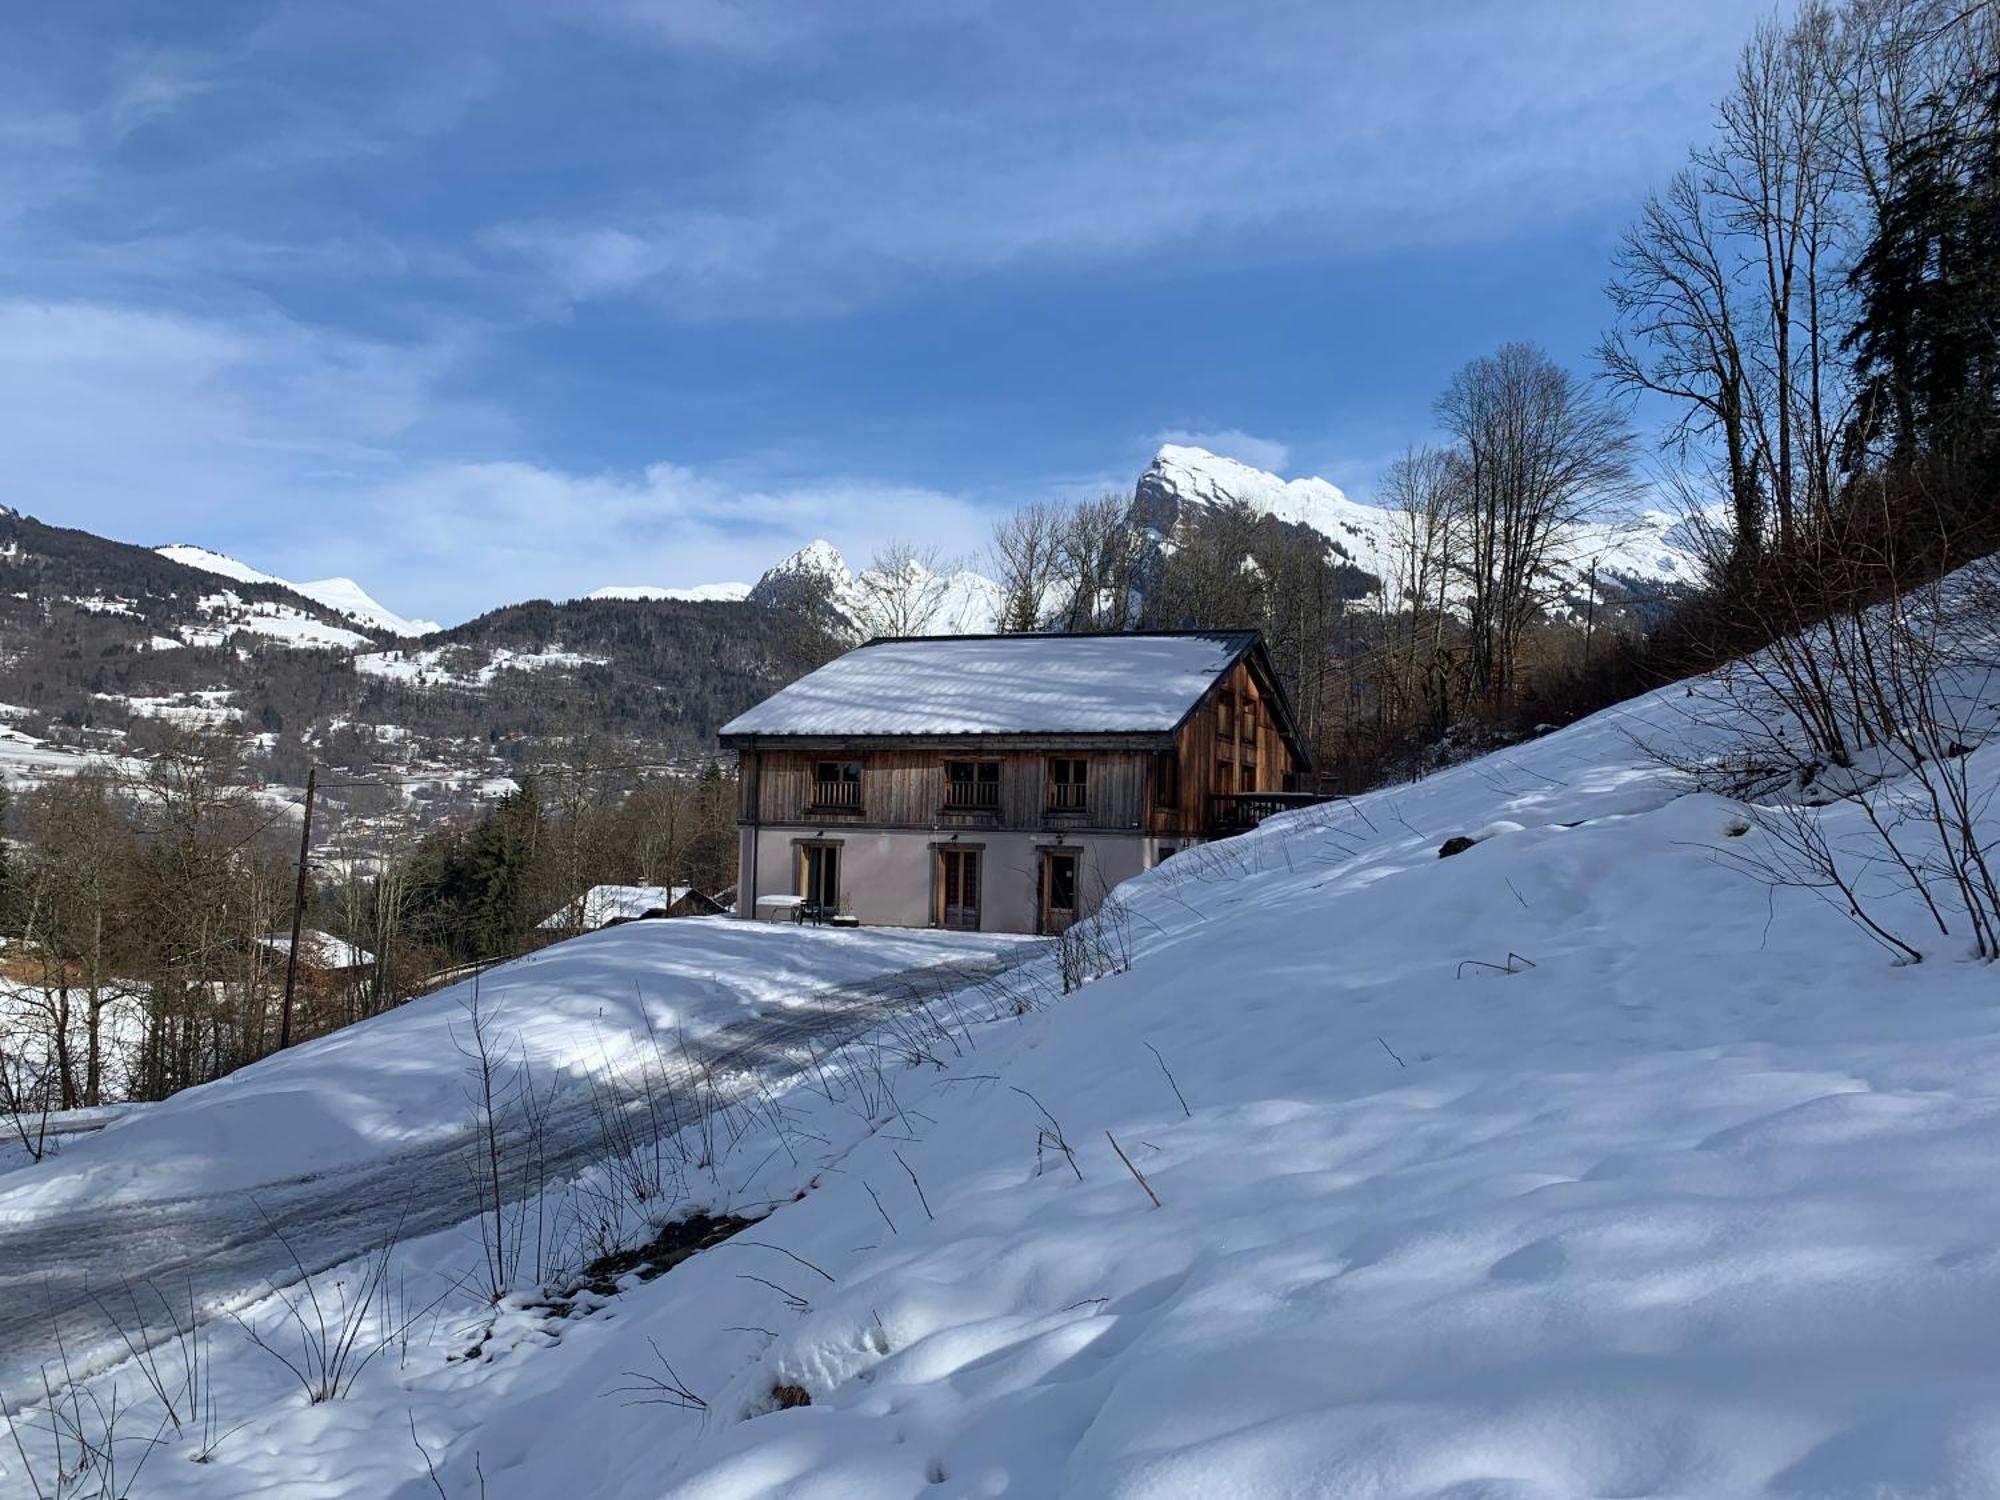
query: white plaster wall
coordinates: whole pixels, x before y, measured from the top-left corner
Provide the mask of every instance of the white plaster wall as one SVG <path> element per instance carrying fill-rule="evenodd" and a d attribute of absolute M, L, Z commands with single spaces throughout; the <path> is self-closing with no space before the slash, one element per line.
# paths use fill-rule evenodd
<path fill-rule="evenodd" d="M 927 830 L 887 831 L 827 829 L 826 840 L 841 843 L 841 906 L 865 925 L 927 927 L 933 922 L 934 845 L 949 843 L 949 836 Z M 1056 843 L 1053 834 L 979 831 L 960 834 L 959 843 L 981 847 L 981 929 L 1000 932 L 1034 932 L 1038 918 L 1036 887 L 1039 848 Z M 1084 911 L 1092 910 L 1114 886 L 1147 868 L 1154 841 L 1135 835 L 1065 835 L 1062 846 L 1079 851 L 1079 898 Z M 749 891 L 754 860 L 755 888 L 739 906 L 739 915 L 754 915 L 756 897 L 796 894 L 797 840 L 809 836 L 798 829 L 743 829 L 740 856 L 744 890 Z"/>

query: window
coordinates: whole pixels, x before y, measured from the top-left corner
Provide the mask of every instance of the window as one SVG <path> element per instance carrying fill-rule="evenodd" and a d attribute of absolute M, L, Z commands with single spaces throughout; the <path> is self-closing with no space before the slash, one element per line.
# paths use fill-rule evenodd
<path fill-rule="evenodd" d="M 1000 764 L 996 761 L 954 761 L 946 763 L 945 808 L 955 810 L 997 810 L 999 803 Z"/>
<path fill-rule="evenodd" d="M 1169 750 L 1155 752 L 1152 759 L 1153 805 L 1161 809 L 1173 809 L 1179 806 L 1179 764 L 1177 752 Z"/>
<path fill-rule="evenodd" d="M 812 807 L 824 809 L 858 810 L 861 806 L 861 763 L 853 761 L 817 761 L 813 765 Z"/>
<path fill-rule="evenodd" d="M 1233 739 L 1235 734 L 1236 707 L 1234 693 L 1230 690 L 1224 690 L 1216 699 L 1217 731 L 1219 737 L 1224 740 Z"/>
<path fill-rule="evenodd" d="M 1256 753 L 1253 744 L 1246 743 L 1243 748 L 1240 761 L 1241 791 L 1254 792 L 1258 790 Z"/>
<path fill-rule="evenodd" d="M 1218 759 L 1215 769 L 1215 792 L 1219 795 L 1232 795 L 1237 790 L 1234 764 L 1225 759 Z"/>
<path fill-rule="evenodd" d="M 1048 807 L 1056 811 L 1082 811 L 1087 805 L 1087 762 L 1080 758 L 1053 758 L 1048 763 Z"/>

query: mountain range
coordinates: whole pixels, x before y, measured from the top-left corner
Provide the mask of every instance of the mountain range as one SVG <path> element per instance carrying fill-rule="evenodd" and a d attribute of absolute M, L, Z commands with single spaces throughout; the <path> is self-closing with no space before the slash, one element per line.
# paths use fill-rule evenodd
<path fill-rule="evenodd" d="M 995 627 L 999 588 L 975 569 L 905 560 L 902 580 L 852 565 L 823 539 L 773 563 L 753 584 L 610 585 L 580 599 L 510 604 L 453 627 L 397 614 L 349 577 L 293 582 L 192 542 L 147 548 L 52 525 L 0 508 L 0 775 L 17 782 L 73 768 L 88 756 L 141 756 L 178 729 L 225 731 L 237 737 L 253 777 L 296 787 L 310 761 L 384 778 L 369 817 L 382 837 L 509 785 L 524 768 L 587 757 L 698 763 L 722 722 L 815 663 L 830 639 L 885 632 L 884 595 L 917 592 L 931 606 L 914 625 L 926 633 L 979 633 Z M 1381 576 L 1389 563 L 1393 517 L 1320 479 L 1286 479 L 1195 447 L 1163 446 L 1135 483 L 1126 523 L 1162 558 L 1189 526 L 1234 505 L 1325 540 L 1362 575 Z M 1559 591 L 1612 603 L 1657 598 L 1693 580 L 1697 553 L 1671 517 L 1654 514 L 1587 534 Z M 790 606 L 803 582 L 826 608 L 817 620 Z"/>

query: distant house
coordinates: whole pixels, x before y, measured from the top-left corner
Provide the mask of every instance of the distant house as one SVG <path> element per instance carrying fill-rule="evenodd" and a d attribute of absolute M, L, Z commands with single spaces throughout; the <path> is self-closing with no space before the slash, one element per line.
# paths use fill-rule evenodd
<path fill-rule="evenodd" d="M 1192 843 L 1239 830 L 1293 799 L 1311 760 L 1257 632 L 975 636 L 874 640 L 799 680 L 723 727 L 720 741 L 739 754 L 739 916 L 839 916 L 872 924 L 1051 933 L 1091 910 L 1107 890 Z"/>
<path fill-rule="evenodd" d="M 316 929 L 304 929 L 300 935 L 300 968 L 332 976 L 345 976 L 369 969 L 376 962 L 373 954 L 331 934 Z M 277 933 L 257 939 L 257 945 L 275 954 L 281 959 L 288 959 L 291 947 L 290 933 Z"/>
<path fill-rule="evenodd" d="M 596 885 L 538 924 L 540 931 L 589 931 L 640 919 L 720 914 L 726 910 L 725 904 L 689 886 Z"/>

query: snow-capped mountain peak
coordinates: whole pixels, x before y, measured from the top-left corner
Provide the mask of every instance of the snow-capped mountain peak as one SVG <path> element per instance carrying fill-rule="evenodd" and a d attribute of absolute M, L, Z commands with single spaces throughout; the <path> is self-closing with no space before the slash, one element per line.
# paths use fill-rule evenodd
<path fill-rule="evenodd" d="M 1355 566 L 1386 580 L 1397 573 L 1395 517 L 1384 508 L 1350 499 L 1337 485 L 1318 477 L 1287 479 L 1197 447 L 1172 444 L 1162 446 L 1138 482 L 1130 515 L 1162 548 L 1171 548 L 1176 527 L 1185 518 L 1240 503 L 1256 515 L 1311 529 L 1330 540 Z M 1647 511 L 1630 518 L 1585 523 L 1551 567 L 1565 590 L 1588 589 L 1591 577 L 1616 580 L 1625 586 L 1685 587 L 1701 574 L 1700 541 L 1687 524 L 1663 511 Z"/>
<path fill-rule="evenodd" d="M 428 635 L 444 628 L 436 622 L 403 617 L 385 607 L 352 579 L 341 577 L 298 583 L 259 570 L 232 557 L 188 542 L 156 547 L 158 554 L 172 561 L 242 583 L 273 585 L 291 590 L 369 628 L 407 637 Z"/>
<path fill-rule="evenodd" d="M 1288 480 L 1236 460 L 1197 447 L 1163 444 L 1138 483 L 1134 503 L 1134 519 L 1163 538 L 1170 536 L 1184 506 L 1213 509 L 1241 502 L 1257 515 L 1311 528 L 1335 543 L 1359 566 L 1380 576 L 1386 545 L 1386 517 L 1379 508 L 1353 501 L 1335 484 L 1317 477 Z"/>
<path fill-rule="evenodd" d="M 764 576 L 814 574 L 838 580 L 851 580 L 853 575 L 839 549 L 825 539 L 815 539 L 769 568 Z"/>

